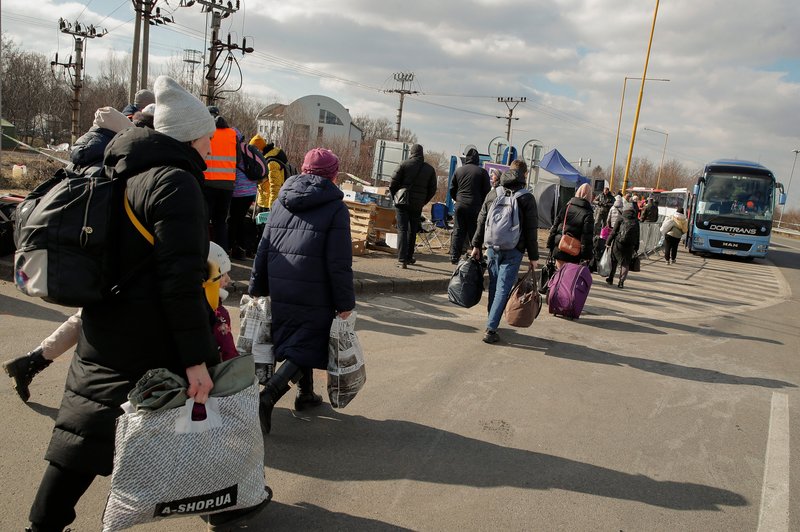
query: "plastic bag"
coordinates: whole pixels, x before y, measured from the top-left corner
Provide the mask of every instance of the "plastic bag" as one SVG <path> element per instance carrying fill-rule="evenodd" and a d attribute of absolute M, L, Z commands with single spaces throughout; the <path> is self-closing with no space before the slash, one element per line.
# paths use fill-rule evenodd
<path fill-rule="evenodd" d="M 612 263 L 611 252 L 610 248 L 606 248 L 601 259 L 598 264 L 597 269 L 597 273 L 604 277 L 608 277 L 611 272 Z"/>
<path fill-rule="evenodd" d="M 556 271 L 555 261 L 551 252 L 544 266 L 540 271 L 538 292 L 542 295 L 546 295 L 549 291 L 549 280 L 554 276 Z"/>
<path fill-rule="evenodd" d="M 535 271 L 530 267 L 525 276 L 517 281 L 512 290 L 504 312 L 507 323 L 512 326 L 517 327 L 529 327 L 538 315 L 541 310 L 541 296 L 537 289 Z"/>
<path fill-rule="evenodd" d="M 192 421 L 193 400 L 189 400 L 181 407 L 152 412 L 140 411 L 124 414 L 118 418 L 116 427 L 114 465 L 111 482 L 111 489 L 103 516 L 103 531 L 122 530 L 141 523 L 156 521 L 162 518 L 214 513 L 251 507 L 259 504 L 268 496 L 264 486 L 263 439 L 258 420 L 259 398 L 256 382 L 232 396 L 211 398 L 206 405 L 206 420 Z"/>
<path fill-rule="evenodd" d="M 332 323 L 328 346 L 328 380 L 327 387 L 330 403 L 335 408 L 344 408 L 356 395 L 363 387 L 366 381 L 364 354 L 359 340 L 354 329 L 357 314 L 354 310 L 347 319 L 335 317 Z"/>
<path fill-rule="evenodd" d="M 240 302 L 240 329 L 236 344 L 237 350 L 241 356 L 252 354 L 256 367 L 256 373 L 261 384 L 265 384 L 274 370 L 274 356 L 271 335 L 271 306 L 269 297 L 262 297 L 254 298 L 247 295 L 243 295 Z"/>
<path fill-rule="evenodd" d="M 486 264 L 484 260 L 479 261 L 466 256 L 458 264 L 451 277 L 448 287 L 448 297 L 449 301 L 457 305 L 467 308 L 474 306 L 480 301 L 484 287 L 484 274 L 486 270 Z"/>

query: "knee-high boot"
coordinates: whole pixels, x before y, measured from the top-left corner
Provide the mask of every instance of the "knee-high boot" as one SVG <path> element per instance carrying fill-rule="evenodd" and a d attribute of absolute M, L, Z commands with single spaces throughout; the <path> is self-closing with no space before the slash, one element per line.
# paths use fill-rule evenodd
<path fill-rule="evenodd" d="M 322 397 L 313 391 L 313 368 L 303 368 L 303 373 L 298 382 L 298 389 L 295 401 L 295 410 L 301 411 L 307 408 L 318 406 L 322 403 Z"/>
<path fill-rule="evenodd" d="M 267 382 L 260 394 L 260 402 L 259 415 L 263 432 L 269 434 L 271 427 L 271 415 L 275 405 L 282 396 L 286 394 L 290 388 L 289 382 L 302 376 L 302 368 L 287 359 L 275 372 Z"/>

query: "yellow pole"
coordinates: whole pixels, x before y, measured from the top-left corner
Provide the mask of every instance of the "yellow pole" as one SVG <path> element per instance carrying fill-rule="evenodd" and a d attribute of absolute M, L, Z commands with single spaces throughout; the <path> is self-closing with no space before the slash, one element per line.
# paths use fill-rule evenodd
<path fill-rule="evenodd" d="M 642 79 L 632 131 L 630 144 L 628 153 L 622 190 L 624 195 L 627 187 L 631 162 L 634 148 L 636 131 L 638 127 L 638 122 L 647 72 L 657 16 L 659 4 L 659 0 L 656 0 L 654 15 L 651 29 Z"/>
<path fill-rule="evenodd" d="M 616 136 L 614 153 L 613 157 L 609 187 L 612 193 L 614 193 L 614 187 L 613 189 L 617 154 L 621 123 L 622 116 L 623 112 L 624 100 L 626 88 L 626 84 L 629 77 L 625 77 L 624 79 L 619 115 L 617 132 Z"/>

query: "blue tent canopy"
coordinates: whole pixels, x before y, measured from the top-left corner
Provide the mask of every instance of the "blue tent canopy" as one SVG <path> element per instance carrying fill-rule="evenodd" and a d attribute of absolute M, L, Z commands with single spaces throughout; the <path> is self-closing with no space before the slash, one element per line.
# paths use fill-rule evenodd
<path fill-rule="evenodd" d="M 543 156 L 540 165 L 541 168 L 559 177 L 561 181 L 561 186 L 567 186 L 571 188 L 576 188 L 585 183 L 590 183 L 589 179 L 579 173 L 560 153 L 557 149 L 554 149 Z"/>

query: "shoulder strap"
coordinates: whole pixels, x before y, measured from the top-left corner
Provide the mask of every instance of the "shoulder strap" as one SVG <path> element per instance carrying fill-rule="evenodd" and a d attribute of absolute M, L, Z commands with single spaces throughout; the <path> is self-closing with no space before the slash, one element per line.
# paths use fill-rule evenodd
<path fill-rule="evenodd" d="M 125 211 L 128 217 L 134 226 L 143 237 L 147 240 L 150 245 L 154 245 L 154 237 L 144 226 L 138 219 L 133 211 L 129 201 L 127 197 L 126 190 L 128 189 L 124 189 L 123 193 L 124 201 L 124 205 Z"/>
<path fill-rule="evenodd" d="M 568 214 L 569 207 L 569 203 L 568 203 L 565 210 L 564 219 L 562 227 L 562 235 L 565 234 L 565 230 Z"/>

